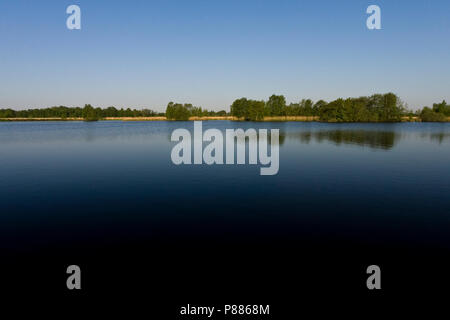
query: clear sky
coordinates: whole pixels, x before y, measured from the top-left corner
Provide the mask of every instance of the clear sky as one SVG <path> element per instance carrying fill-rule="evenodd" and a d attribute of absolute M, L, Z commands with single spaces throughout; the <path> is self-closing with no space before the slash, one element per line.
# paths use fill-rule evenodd
<path fill-rule="evenodd" d="M 265 99 L 272 94 L 283 94 L 290 103 L 304 98 L 331 100 L 340 97 L 367 95 L 392 91 L 397 94 L 413 109 L 445 99 L 450 102 L 450 0 L 371 1 L 281 0 L 260 1 L 248 0 L 182 0 L 130 0 L 126 1 L 74 0 L 0 0 L 0 108 L 10 107 L 17 109 L 58 105 L 79 106 L 89 103 L 95 106 L 146 107 L 162 112 L 169 101 L 184 102 L 216 110 L 227 109 L 235 98 Z M 368 30 L 366 26 L 366 9 L 371 3 L 381 6 L 382 30 Z M 81 7 L 81 30 L 68 30 L 66 26 L 66 7 L 75 3 Z"/>

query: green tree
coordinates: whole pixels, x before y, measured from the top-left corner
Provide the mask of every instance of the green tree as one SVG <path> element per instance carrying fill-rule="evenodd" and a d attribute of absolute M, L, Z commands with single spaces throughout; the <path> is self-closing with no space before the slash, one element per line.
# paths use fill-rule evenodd
<path fill-rule="evenodd" d="M 433 110 L 434 112 L 442 114 L 448 117 L 449 115 L 450 117 L 450 105 L 447 105 L 446 101 L 444 99 L 441 103 L 437 103 L 433 104 Z"/>
<path fill-rule="evenodd" d="M 442 122 L 446 121 L 446 117 L 445 114 L 433 111 L 436 110 L 433 106 L 433 110 L 428 107 L 424 107 L 421 112 L 420 115 L 421 120 L 425 122 Z"/>
<path fill-rule="evenodd" d="M 319 116 L 321 112 L 321 109 L 327 105 L 327 102 L 323 100 L 320 100 L 316 102 L 313 107 L 313 113 L 315 116 Z"/>
<path fill-rule="evenodd" d="M 172 120 L 188 120 L 190 116 L 190 109 L 189 105 L 184 105 L 177 103 L 169 102 L 169 103 L 166 109 L 166 115 L 167 119 Z"/>
<path fill-rule="evenodd" d="M 266 105 L 264 101 L 249 100 L 246 98 L 242 98 L 234 101 L 230 108 L 231 112 L 231 115 L 249 121 L 258 121 L 264 119 L 265 105 Z"/>
<path fill-rule="evenodd" d="M 245 117 L 245 109 L 246 109 L 248 104 L 248 100 L 245 98 L 241 98 L 236 100 L 232 103 L 232 104 L 230 108 L 230 112 L 232 116 L 234 116 L 238 118 L 242 118 Z"/>
<path fill-rule="evenodd" d="M 96 121 L 100 118 L 98 113 L 98 109 L 94 109 L 90 104 L 86 104 L 83 109 L 83 111 L 82 115 L 85 121 Z"/>
<path fill-rule="evenodd" d="M 265 108 L 265 115 L 270 116 L 282 116 L 286 115 L 286 101 L 284 96 L 282 95 L 272 95 L 267 102 Z"/>

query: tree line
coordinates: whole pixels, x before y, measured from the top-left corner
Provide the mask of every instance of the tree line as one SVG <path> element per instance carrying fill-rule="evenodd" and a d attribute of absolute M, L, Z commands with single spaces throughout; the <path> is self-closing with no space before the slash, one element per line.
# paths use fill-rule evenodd
<path fill-rule="evenodd" d="M 344 99 L 340 98 L 329 102 L 322 100 L 315 102 L 309 99 L 304 99 L 297 103 L 291 103 L 287 106 L 285 97 L 281 95 L 273 95 L 266 101 L 261 101 L 244 98 L 235 100 L 231 106 L 231 114 L 236 117 L 254 121 L 262 120 L 264 117 L 295 116 L 316 116 L 320 121 L 333 122 L 392 122 L 401 121 L 401 117 L 407 113 L 407 109 L 398 97 L 391 92 L 386 94 L 376 94 L 369 97 L 348 98 Z"/>
<path fill-rule="evenodd" d="M 112 106 L 107 108 L 95 108 L 89 104 L 86 104 L 83 108 L 79 107 L 74 107 L 58 106 L 47 108 L 22 110 L 4 109 L 0 109 L 0 118 L 59 118 L 63 119 L 72 118 L 84 118 L 90 120 L 96 120 L 108 117 L 142 117 L 163 116 L 166 114 L 156 112 L 152 110 L 146 109 L 137 110 L 137 109 L 124 108 L 118 109 Z"/>
<path fill-rule="evenodd" d="M 211 111 L 200 107 L 196 107 L 191 104 L 181 104 L 170 102 L 167 107 L 166 112 L 158 112 L 148 109 L 136 109 L 124 108 L 118 109 L 112 106 L 107 108 L 96 108 L 87 103 L 83 108 L 77 107 L 56 106 L 48 108 L 20 110 L 6 109 L 0 109 L 0 118 L 58 118 L 65 119 L 72 118 L 81 118 L 92 121 L 102 119 L 108 117 L 148 117 L 165 116 L 169 119 L 176 120 L 187 120 L 193 116 L 203 117 L 206 116 L 223 116 L 230 115 L 225 111 Z"/>
<path fill-rule="evenodd" d="M 165 112 L 158 112 L 148 109 L 118 109 L 112 106 L 104 109 L 86 104 L 83 108 L 59 106 L 40 109 L 17 110 L 9 109 L 0 109 L 0 118 L 83 118 L 87 120 L 97 120 L 109 117 L 142 117 L 165 116 L 170 120 L 187 120 L 191 117 L 222 116 L 232 115 L 240 119 L 251 121 L 262 121 L 266 117 L 301 116 L 316 117 L 317 120 L 327 122 L 399 122 L 406 116 L 417 116 L 423 121 L 448 121 L 450 114 L 450 107 L 445 100 L 440 103 L 435 103 L 432 108 L 425 107 L 415 112 L 410 111 L 394 93 L 387 93 L 353 98 L 341 98 L 328 102 L 321 100 L 314 102 L 310 99 L 304 99 L 297 103 L 287 104 L 284 95 L 271 95 L 267 101 L 243 98 L 237 99 L 232 103 L 229 113 L 224 110 L 218 111 L 212 111 L 188 104 L 169 102 Z"/>

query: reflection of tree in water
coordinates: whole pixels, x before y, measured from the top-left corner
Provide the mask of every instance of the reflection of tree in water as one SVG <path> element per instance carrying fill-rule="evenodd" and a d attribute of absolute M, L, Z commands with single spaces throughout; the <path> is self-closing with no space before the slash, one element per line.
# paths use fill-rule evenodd
<path fill-rule="evenodd" d="M 399 134 L 393 131 L 360 130 L 337 130 L 315 131 L 311 131 L 291 132 L 283 130 L 279 130 L 279 145 L 282 146 L 285 142 L 287 138 L 298 140 L 302 143 L 308 144 L 312 141 L 319 142 L 329 141 L 333 142 L 337 145 L 344 144 L 351 144 L 361 146 L 366 146 L 375 149 L 383 149 L 388 150 L 394 147 L 396 141 L 400 136 Z M 235 143 L 238 144 L 243 143 L 248 144 L 249 139 L 246 135 L 244 140 L 238 139 L 235 138 Z M 432 135 L 432 139 L 443 139 L 450 136 L 446 134 L 441 138 L 442 134 Z M 267 143 L 272 145 L 272 139 L 270 130 L 267 130 Z M 222 132 L 224 144 L 226 138 L 225 132 Z M 256 136 L 259 141 L 259 131 L 256 131 Z M 170 141 L 170 136 L 167 137 Z"/>
<path fill-rule="evenodd" d="M 280 130 L 279 133 L 279 138 L 278 142 L 279 146 L 282 146 L 284 143 L 286 139 L 286 134 L 284 131 Z M 267 130 L 267 142 L 270 146 L 272 143 L 271 129 Z M 260 138 L 259 131 L 257 131 L 257 135 L 256 135 L 258 140 L 257 140 L 258 142 Z M 246 136 L 245 143 L 248 143 L 248 137 L 247 138 Z M 241 141 L 237 140 L 237 144 L 238 143 Z M 225 135 L 224 136 L 225 138 Z"/>
<path fill-rule="evenodd" d="M 280 129 L 279 134 L 279 144 L 280 146 L 283 145 L 286 139 L 286 134 L 282 131 Z M 272 140 L 271 137 L 270 132 L 269 130 L 270 144 Z"/>
<path fill-rule="evenodd" d="M 328 131 L 313 131 L 293 133 L 289 133 L 288 136 L 299 140 L 303 143 L 308 143 L 312 140 L 317 142 L 330 141 L 338 145 L 343 144 L 352 144 L 360 146 L 367 146 L 376 149 L 391 149 L 394 145 L 397 136 L 395 132 L 391 131 L 378 131 L 356 130 L 332 130 Z"/>
<path fill-rule="evenodd" d="M 440 144 L 446 140 L 450 138 L 450 133 L 447 133 L 442 132 L 438 133 L 433 133 L 429 135 L 431 141 L 436 141 Z"/>
<path fill-rule="evenodd" d="M 284 131 L 280 130 L 279 133 L 279 140 L 278 142 L 280 146 L 283 145 L 286 139 L 286 135 Z M 236 144 L 239 144 L 243 142 L 246 144 L 249 142 L 249 137 L 247 136 L 246 135 L 244 140 L 238 139 L 235 136 L 234 140 Z M 267 130 L 267 142 L 270 146 L 272 143 L 271 129 Z M 226 140 L 226 135 L 225 131 L 222 130 L 222 137 L 224 144 Z M 256 130 L 256 136 L 257 140 L 255 141 L 259 141 L 260 135 L 258 130 Z M 167 140 L 171 141 L 171 134 L 167 134 Z M 204 144 L 209 144 L 209 142 L 207 142 L 203 141 Z M 191 131 L 191 137 L 193 137 L 193 133 Z"/>

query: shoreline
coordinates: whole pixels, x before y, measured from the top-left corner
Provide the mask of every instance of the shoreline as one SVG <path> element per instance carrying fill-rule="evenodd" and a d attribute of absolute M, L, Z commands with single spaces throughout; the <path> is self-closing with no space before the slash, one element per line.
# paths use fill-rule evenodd
<path fill-rule="evenodd" d="M 308 122 L 319 121 L 319 116 L 274 116 L 272 117 L 264 117 L 264 120 L 260 120 L 261 122 L 276 121 L 295 121 Z M 99 121 L 178 121 L 176 120 L 170 120 L 163 116 L 157 116 L 153 117 L 106 117 L 97 120 Z M 0 121 L 85 121 L 85 118 L 62 118 L 52 117 L 44 118 L 38 117 L 40 118 L 0 118 Z M 242 121 L 246 121 L 242 118 L 240 118 L 233 116 L 209 116 L 201 117 L 193 116 L 186 121 L 200 121 L 219 120 Z"/>
<path fill-rule="evenodd" d="M 255 122 L 321 122 L 318 116 L 271 116 Z M 0 118 L 0 122 L 15 122 L 38 121 L 85 121 L 85 118 L 65 118 L 50 117 L 46 118 Z M 99 119 L 98 121 L 178 121 L 176 120 L 169 120 L 164 116 L 157 116 L 153 117 L 107 117 Z M 241 121 L 245 121 L 244 119 L 233 116 L 206 116 L 204 117 L 191 117 L 186 121 L 211 121 L 218 120 Z M 403 116 L 400 122 L 422 122 L 419 116 Z M 447 117 L 446 122 L 450 122 L 450 117 Z M 339 122 L 325 122 L 328 123 L 341 123 Z M 353 122 L 356 123 L 366 123 L 364 122 Z M 366 122 L 369 123 L 378 123 L 376 122 Z"/>

